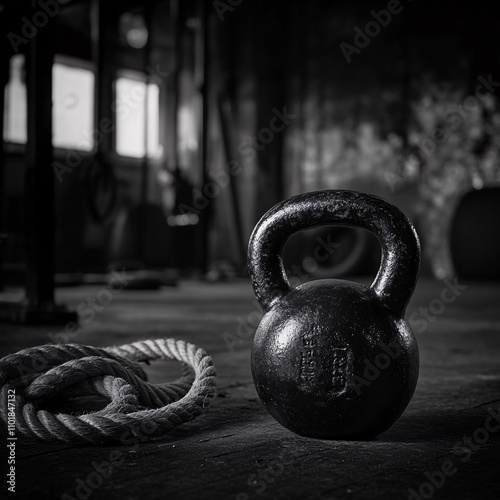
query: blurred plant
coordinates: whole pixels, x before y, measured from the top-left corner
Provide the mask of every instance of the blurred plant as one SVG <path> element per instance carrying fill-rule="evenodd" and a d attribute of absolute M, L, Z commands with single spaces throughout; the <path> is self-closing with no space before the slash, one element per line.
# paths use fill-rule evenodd
<path fill-rule="evenodd" d="M 381 186 L 387 183 L 386 176 L 388 172 L 395 177 L 397 172 L 404 139 L 394 133 L 390 133 L 384 138 L 379 131 L 377 124 L 373 121 L 365 120 L 355 124 L 348 122 L 323 128 L 316 126 L 313 119 L 307 121 L 303 126 L 292 131 L 288 138 L 288 147 L 292 154 L 291 164 L 295 167 L 290 176 L 291 192 L 299 192 L 329 188 L 343 188 L 354 187 L 359 180 L 377 181 Z"/>
<path fill-rule="evenodd" d="M 500 112 L 493 93 L 469 95 L 462 89 L 452 88 L 448 85 L 434 83 L 427 81 L 419 99 L 412 105 L 412 123 L 409 130 L 408 141 L 413 151 L 410 162 L 418 162 L 417 169 L 420 173 L 418 181 L 419 201 L 417 211 L 426 252 L 429 258 L 433 272 L 440 279 L 454 275 L 448 236 L 450 231 L 452 219 L 458 204 L 465 193 L 473 189 L 481 189 L 484 185 L 500 184 Z"/>

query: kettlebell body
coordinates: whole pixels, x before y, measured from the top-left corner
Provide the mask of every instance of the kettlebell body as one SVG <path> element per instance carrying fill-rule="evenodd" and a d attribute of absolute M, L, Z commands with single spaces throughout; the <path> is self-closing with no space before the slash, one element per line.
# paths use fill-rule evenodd
<path fill-rule="evenodd" d="M 351 191 L 322 191 L 300 195 L 280 203 L 268 212 L 256 226 L 249 244 L 249 269 L 256 296 L 264 310 L 264 315 L 256 332 L 252 352 L 252 374 L 259 397 L 273 417 L 284 426 L 301 435 L 329 439 L 354 439 L 371 438 L 389 428 L 402 414 L 412 397 L 418 378 L 419 360 L 417 344 L 410 327 L 403 316 L 417 280 L 420 255 L 420 246 L 414 228 L 401 211 L 381 198 Z M 316 280 L 291 289 L 283 267 L 282 252 L 286 240 L 297 231 L 324 224 L 363 227 L 377 234 L 382 248 L 381 267 L 371 287 L 343 280 Z"/>

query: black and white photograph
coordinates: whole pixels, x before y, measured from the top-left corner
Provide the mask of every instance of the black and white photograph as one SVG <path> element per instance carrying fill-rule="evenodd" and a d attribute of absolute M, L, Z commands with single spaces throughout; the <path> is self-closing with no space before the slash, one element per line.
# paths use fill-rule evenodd
<path fill-rule="evenodd" d="M 500 35 L 498 2 L 485 0 L 0 0 L 0 499 L 27 500 L 500 500 Z"/>

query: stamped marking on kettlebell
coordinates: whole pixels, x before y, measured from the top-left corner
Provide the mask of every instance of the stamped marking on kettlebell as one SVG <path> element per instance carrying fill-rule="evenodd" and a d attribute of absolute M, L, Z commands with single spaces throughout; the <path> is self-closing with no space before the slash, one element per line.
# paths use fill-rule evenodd
<path fill-rule="evenodd" d="M 315 330 L 318 328 L 313 327 L 312 329 L 308 329 L 302 336 L 302 345 L 300 351 L 299 380 L 299 384 L 304 388 L 313 388 L 315 383 L 316 373 L 316 361 L 317 357 L 316 340 L 316 334 Z"/>
<path fill-rule="evenodd" d="M 301 337 L 301 341 L 299 371 L 299 383 L 303 390 L 313 390 L 317 384 L 317 379 L 322 373 L 326 373 L 328 378 L 324 382 L 329 385 L 328 390 L 336 394 L 339 394 L 347 390 L 349 383 L 352 378 L 352 352 L 348 345 L 341 345 L 333 348 L 328 357 L 321 356 L 317 344 L 317 337 L 319 330 L 316 324 L 313 327 L 305 331 Z M 331 362 L 324 362 L 329 359 Z"/>
<path fill-rule="evenodd" d="M 332 378 L 332 388 L 334 392 L 339 393 L 344 392 L 347 388 L 348 383 L 352 375 L 352 350 L 347 346 L 341 346 L 333 349 L 332 357 L 333 361 Z"/>

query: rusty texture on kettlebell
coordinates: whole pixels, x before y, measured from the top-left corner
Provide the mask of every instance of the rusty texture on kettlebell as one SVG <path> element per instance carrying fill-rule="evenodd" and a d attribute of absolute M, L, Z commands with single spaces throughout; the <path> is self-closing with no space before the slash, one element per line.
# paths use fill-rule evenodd
<path fill-rule="evenodd" d="M 420 259 L 420 245 L 415 229 L 405 215 L 396 207 L 379 197 L 352 191 L 330 190 L 302 194 L 281 202 L 266 213 L 255 227 L 249 243 L 248 266 L 255 294 L 265 313 L 256 332 L 252 352 L 252 372 L 255 385 L 261 400 L 272 416 L 285 427 L 301 435 L 329 439 L 363 439 L 373 437 L 388 429 L 401 415 L 410 401 L 418 379 L 419 357 L 416 341 L 409 325 L 405 319 L 405 310 L 417 282 Z M 285 242 L 293 233 L 321 225 L 335 225 L 364 228 L 374 233 L 379 240 L 382 250 L 381 265 L 370 288 L 358 283 L 335 279 L 315 280 L 292 289 L 284 271 L 282 253 Z"/>

